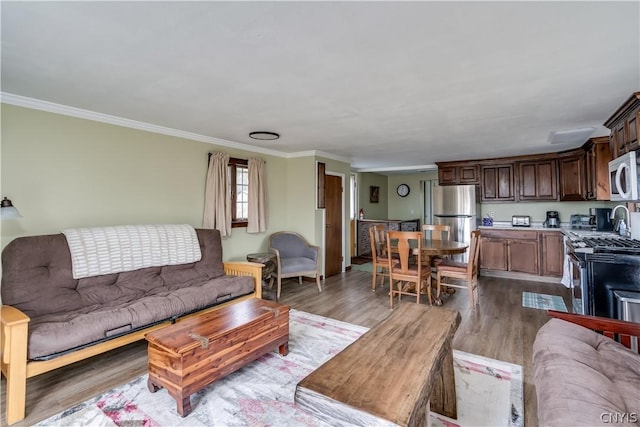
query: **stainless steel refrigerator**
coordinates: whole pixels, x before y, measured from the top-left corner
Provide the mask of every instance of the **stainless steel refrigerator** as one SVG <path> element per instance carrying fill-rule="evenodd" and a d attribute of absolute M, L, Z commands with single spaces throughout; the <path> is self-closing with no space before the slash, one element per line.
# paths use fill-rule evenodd
<path fill-rule="evenodd" d="M 478 187 L 473 185 L 460 185 L 456 186 L 433 186 L 432 193 L 433 219 L 435 224 L 449 225 L 451 228 L 450 239 L 462 242 L 470 243 L 471 231 L 475 230 L 479 224 L 480 207 L 478 193 Z M 466 253 L 453 256 L 453 260 L 467 262 L 468 258 L 468 250 Z"/>

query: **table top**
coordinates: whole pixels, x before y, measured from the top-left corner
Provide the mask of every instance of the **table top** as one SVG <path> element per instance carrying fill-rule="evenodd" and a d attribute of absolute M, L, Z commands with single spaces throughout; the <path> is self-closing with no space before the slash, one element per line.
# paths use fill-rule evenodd
<path fill-rule="evenodd" d="M 275 261 L 276 257 L 275 253 L 265 252 L 261 253 L 255 253 L 249 254 L 246 256 L 247 260 L 268 260 L 273 259 Z"/>
<path fill-rule="evenodd" d="M 466 251 L 469 246 L 467 243 L 450 240 L 443 240 L 427 238 L 423 238 L 422 243 L 422 252 L 429 255 L 439 255 L 458 254 L 466 252 Z"/>
<path fill-rule="evenodd" d="M 451 340 L 461 321 L 461 316 L 457 311 L 404 302 L 388 317 L 309 375 L 298 384 L 298 390 L 305 389 L 322 395 L 330 401 L 338 402 L 400 425 L 407 425 L 414 406 L 431 387 L 438 377 L 434 371 L 439 370 L 447 353 L 451 351 Z"/>

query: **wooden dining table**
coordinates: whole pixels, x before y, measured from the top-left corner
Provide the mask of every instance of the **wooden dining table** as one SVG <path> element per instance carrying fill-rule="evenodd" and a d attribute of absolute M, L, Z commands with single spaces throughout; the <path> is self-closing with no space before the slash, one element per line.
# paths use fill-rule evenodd
<path fill-rule="evenodd" d="M 431 256 L 438 255 L 452 255 L 465 253 L 469 246 L 468 243 L 450 240 L 444 240 L 428 238 L 422 238 L 422 256 L 430 258 Z"/>
<path fill-rule="evenodd" d="M 422 262 L 426 265 L 431 265 L 431 256 L 444 255 L 453 255 L 465 253 L 469 247 L 468 243 L 451 240 L 432 239 L 432 238 L 423 237 L 422 242 Z M 417 256 L 417 248 L 414 248 L 413 253 Z M 423 289 L 424 292 L 431 292 L 431 289 Z M 392 243 L 392 251 L 395 249 Z"/>

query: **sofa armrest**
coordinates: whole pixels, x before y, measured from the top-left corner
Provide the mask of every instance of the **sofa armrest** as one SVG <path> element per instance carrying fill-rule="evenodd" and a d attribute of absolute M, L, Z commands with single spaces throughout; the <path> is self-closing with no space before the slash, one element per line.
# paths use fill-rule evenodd
<path fill-rule="evenodd" d="M 567 321 L 592 330 L 602 333 L 603 335 L 613 339 L 618 335 L 619 342 L 631 349 L 631 337 L 637 337 L 640 341 L 640 323 L 631 322 L 601 317 L 568 313 L 549 310 L 548 314 L 552 317 Z"/>
<path fill-rule="evenodd" d="M 13 346 L 16 342 L 16 339 L 24 342 L 26 348 L 27 336 L 26 334 L 28 326 L 27 325 L 30 320 L 28 316 L 18 309 L 14 307 L 6 305 L 2 305 L 0 308 L 0 319 L 2 331 L 1 337 L 2 363 L 4 364 L 8 364 L 11 358 L 12 353 L 14 349 Z M 25 335 L 22 337 L 19 335 Z"/>
<path fill-rule="evenodd" d="M 8 425 L 24 418 L 25 412 L 27 367 L 27 357 L 28 325 L 30 318 L 20 310 L 12 306 L 2 305 L 0 309 L 1 328 L 0 333 L 1 338 L 0 349 L 2 356 L 0 366 L 7 381 L 6 386 L 6 419 Z"/>
<path fill-rule="evenodd" d="M 249 262 L 240 261 L 236 262 L 223 262 L 225 274 L 237 276 L 252 276 L 254 279 L 255 298 L 261 298 L 262 284 L 262 269 L 265 264 Z"/>

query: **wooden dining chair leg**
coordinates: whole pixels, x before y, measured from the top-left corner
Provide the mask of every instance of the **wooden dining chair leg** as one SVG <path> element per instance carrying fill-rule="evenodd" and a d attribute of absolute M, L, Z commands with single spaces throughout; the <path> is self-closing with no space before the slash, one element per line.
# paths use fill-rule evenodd
<path fill-rule="evenodd" d="M 372 276 L 372 292 L 375 292 L 376 288 L 377 280 L 377 267 L 375 266 L 373 267 Z"/>
<path fill-rule="evenodd" d="M 393 309 L 393 301 L 394 291 L 393 286 L 393 282 L 390 278 L 390 290 L 389 294 L 390 298 L 390 308 Z"/>

